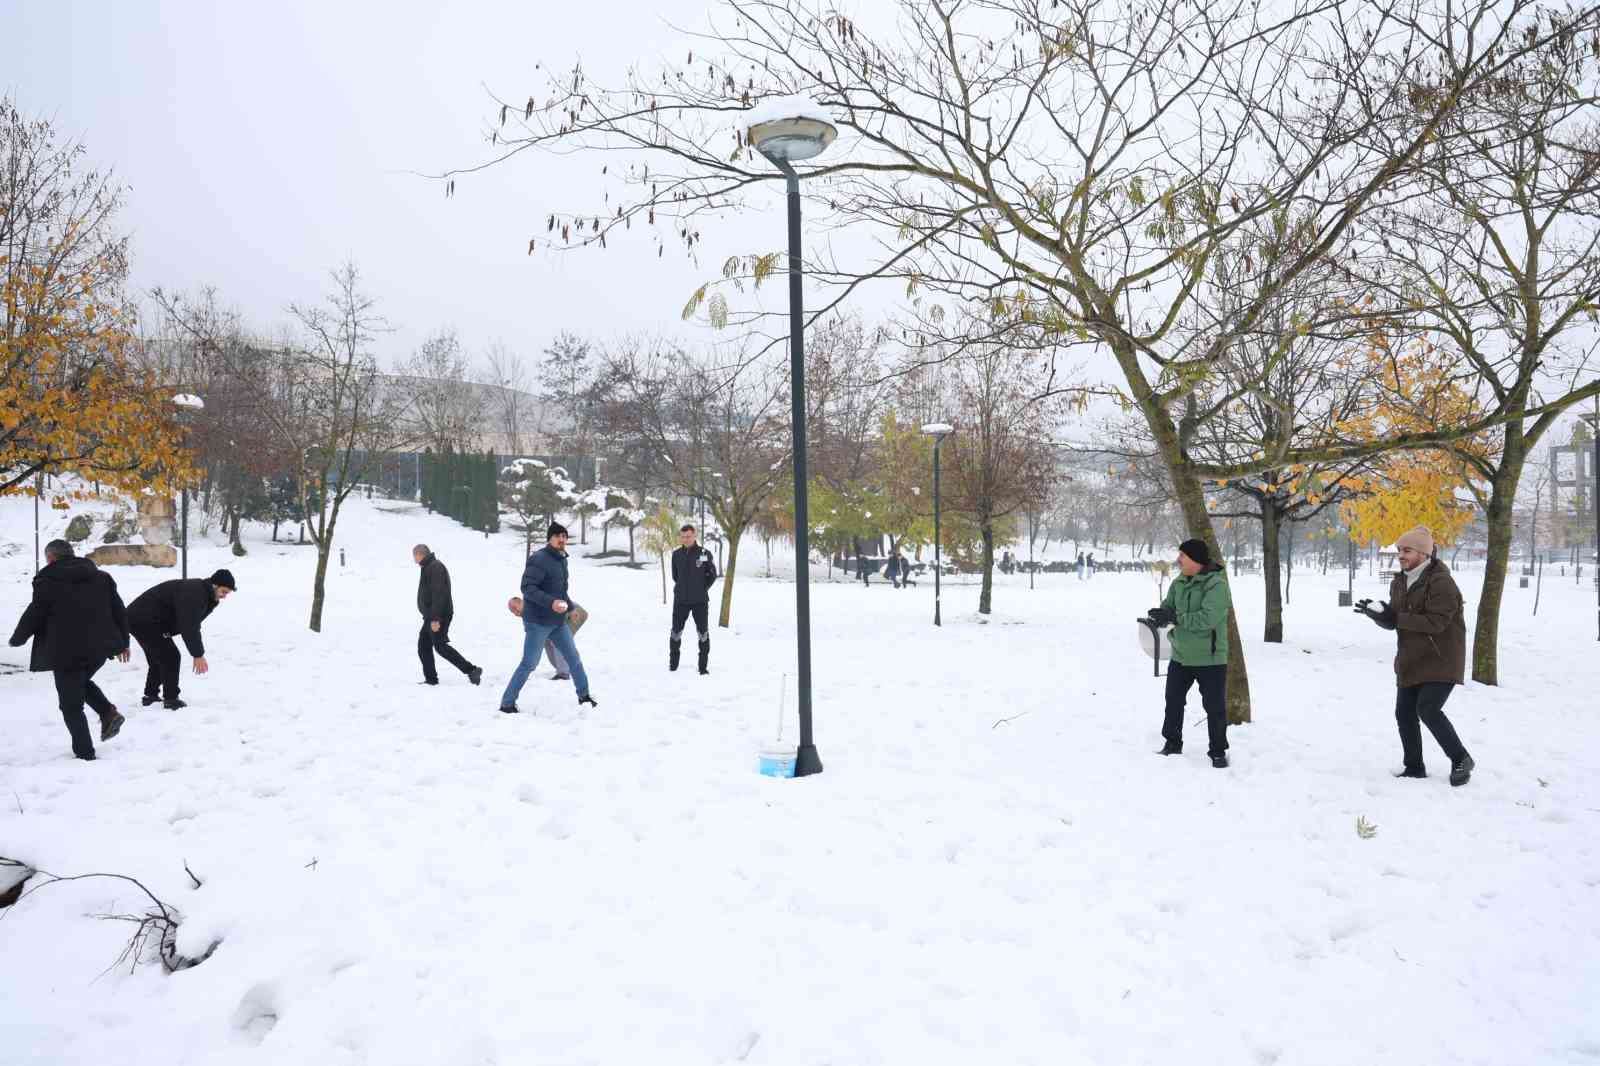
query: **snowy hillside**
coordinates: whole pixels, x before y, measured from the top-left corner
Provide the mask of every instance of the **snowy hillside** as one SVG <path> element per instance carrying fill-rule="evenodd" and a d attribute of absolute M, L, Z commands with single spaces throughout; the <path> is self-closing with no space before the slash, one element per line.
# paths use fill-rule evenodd
<path fill-rule="evenodd" d="M 97 879 L 45 886 L 0 913 L 0 1061 L 9 1066 L 624 1064 L 1275 1064 L 1591 1064 L 1600 1059 L 1600 679 L 1592 588 L 1547 578 L 1537 620 L 1528 589 L 1507 594 L 1501 689 L 1460 688 L 1448 708 L 1480 768 L 1467 788 L 1449 789 L 1430 738 L 1428 781 L 1397 780 L 1390 635 L 1334 604 L 1334 579 L 1297 574 L 1283 646 L 1260 646 L 1260 576 L 1236 579 L 1258 722 L 1232 730 L 1232 769 L 1210 768 L 1197 694 L 1191 695 L 1189 756 L 1157 759 L 1162 694 L 1130 621 L 1157 601 L 1146 575 L 1001 577 L 993 622 L 975 621 L 976 585 L 947 584 L 944 628 L 931 627 L 933 588 L 819 584 L 813 599 L 817 741 L 827 772 L 798 782 L 760 778 L 755 767 L 793 661 L 792 584 L 741 581 L 731 630 L 714 630 L 710 677 L 666 672 L 667 621 L 658 572 L 587 562 L 574 544 L 573 595 L 592 613 L 579 641 L 600 707 L 579 713 L 570 684 L 530 680 L 519 717 L 495 713 L 522 634 L 503 606 L 521 571 L 520 537 L 485 538 L 401 503 L 352 501 L 338 529 L 347 562 L 331 571 L 324 633 L 306 631 L 313 550 L 250 539 L 243 560 L 208 542 L 193 553 L 191 573 L 229 565 L 240 587 L 205 625 L 211 674 L 183 677 L 185 710 L 138 707 L 143 660 L 106 666 L 99 679 L 129 721 L 92 764 L 72 760 L 48 675 L 23 674 L 27 649 L 0 650 L 0 853 L 54 874 L 126 873 L 182 912 L 179 950 L 208 960 L 169 977 L 156 965 L 113 968 L 131 930 L 94 916 L 134 912 L 146 903 L 128 883 Z M 415 541 L 430 542 L 455 579 L 454 644 L 488 673 L 479 689 L 444 665 L 439 688 L 418 685 Z M 31 504 L 2 501 L 0 538 L 29 548 L 0 560 L 0 622 L 14 625 L 31 577 Z M 115 569 L 125 599 L 173 573 Z"/>

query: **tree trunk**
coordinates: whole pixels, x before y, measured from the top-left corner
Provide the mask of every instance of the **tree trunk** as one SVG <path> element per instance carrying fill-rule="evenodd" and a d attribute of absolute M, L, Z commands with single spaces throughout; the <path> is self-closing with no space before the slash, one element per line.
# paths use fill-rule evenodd
<path fill-rule="evenodd" d="M 1262 500 L 1261 505 L 1261 514 L 1263 557 L 1262 566 L 1265 594 L 1265 611 L 1264 642 L 1282 643 L 1283 637 L 1282 611 L 1283 605 L 1280 566 L 1280 515 L 1271 500 Z"/>
<path fill-rule="evenodd" d="M 661 568 L 662 594 L 662 604 L 667 604 L 667 585 L 666 556 L 664 553 L 659 556 Z"/>
<path fill-rule="evenodd" d="M 731 603 L 735 578 L 739 544 L 743 529 L 735 526 L 724 530 L 724 536 L 728 543 L 727 566 L 723 576 L 723 586 L 718 624 L 722 628 L 730 627 Z"/>
<path fill-rule="evenodd" d="M 608 550 L 609 535 L 610 523 L 608 522 L 603 526 L 602 545 L 602 554 L 605 554 Z"/>
<path fill-rule="evenodd" d="M 1291 519 L 1287 524 L 1287 534 L 1285 538 L 1284 561 L 1285 566 L 1284 601 L 1286 605 L 1292 604 L 1292 587 L 1294 556 L 1294 525 Z"/>
<path fill-rule="evenodd" d="M 243 555 L 244 551 L 241 539 L 241 515 L 239 509 L 234 509 L 230 517 L 230 544 L 235 556 Z"/>
<path fill-rule="evenodd" d="M 986 616 L 992 612 L 992 583 L 994 560 L 994 538 L 992 522 L 984 522 L 980 527 L 982 546 L 981 566 L 982 570 L 978 612 Z"/>
<path fill-rule="evenodd" d="M 322 628 L 322 615 L 325 599 L 325 582 L 332 546 L 331 528 L 328 534 L 317 547 L 317 561 L 314 580 L 312 604 L 309 625 L 311 631 L 320 633 Z"/>
<path fill-rule="evenodd" d="M 1505 448 L 1497 473 L 1491 483 L 1491 494 L 1486 514 L 1488 548 L 1474 632 L 1472 655 L 1472 680 L 1487 685 L 1498 685 L 1497 653 L 1498 641 L 1498 621 L 1505 587 L 1513 536 L 1513 506 L 1525 460 L 1525 449 L 1520 423 L 1514 422 L 1505 426 Z"/>
<path fill-rule="evenodd" d="M 630 525 L 628 530 L 629 538 L 629 562 L 632 563 L 636 562 L 635 551 L 635 527 Z"/>

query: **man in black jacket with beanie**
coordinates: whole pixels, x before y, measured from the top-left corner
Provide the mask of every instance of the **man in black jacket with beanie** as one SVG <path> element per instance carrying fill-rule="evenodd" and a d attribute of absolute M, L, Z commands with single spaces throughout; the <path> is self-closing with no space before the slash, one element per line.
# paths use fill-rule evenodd
<path fill-rule="evenodd" d="M 172 636 L 180 636 L 194 661 L 193 668 L 196 675 L 205 675 L 209 668 L 201 632 L 202 623 L 222 600 L 237 589 L 231 571 L 220 569 L 207 578 L 169 580 L 146 590 L 129 605 L 127 611 L 129 629 L 146 657 L 148 664 L 146 682 L 141 704 L 147 706 L 160 701 L 165 709 L 174 710 L 187 705 L 179 696 L 180 655 Z"/>
<path fill-rule="evenodd" d="M 680 530 L 681 547 L 672 553 L 671 570 L 674 588 L 671 628 L 669 639 L 669 671 L 675 671 L 679 666 L 682 633 L 686 620 L 692 615 L 696 624 L 699 646 L 699 674 L 709 674 L 708 663 L 710 640 L 708 625 L 709 588 L 719 577 L 710 551 L 698 545 L 695 526 L 686 523 Z"/>
<path fill-rule="evenodd" d="M 93 676 L 111 656 L 126 662 L 129 657 L 129 632 L 125 609 L 113 579 L 88 559 L 76 557 L 69 542 L 54 539 L 45 547 L 46 564 L 33 579 L 33 596 L 8 643 L 16 648 L 31 639 L 30 670 L 53 672 L 62 716 L 70 734 L 74 756 L 87 761 L 97 758 L 83 709 L 86 702 L 100 717 L 102 742 L 116 736 L 124 720 L 93 680 Z"/>
<path fill-rule="evenodd" d="M 449 571 L 426 544 L 417 544 L 413 550 L 413 558 L 420 568 L 417 605 L 423 620 L 418 640 L 418 654 L 422 665 L 425 685 L 439 684 L 435 662 L 435 652 L 466 675 L 473 685 L 479 685 L 483 671 L 465 659 L 449 644 L 449 629 L 453 616 L 453 604 Z"/>

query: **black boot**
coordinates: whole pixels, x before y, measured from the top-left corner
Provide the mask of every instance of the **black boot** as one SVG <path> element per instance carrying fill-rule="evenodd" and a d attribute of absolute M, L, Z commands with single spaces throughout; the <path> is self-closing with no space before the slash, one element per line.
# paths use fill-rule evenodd
<path fill-rule="evenodd" d="M 176 710 L 188 705 L 180 697 L 162 701 L 162 705 L 165 709 L 172 710 Z"/>
<path fill-rule="evenodd" d="M 1475 763 L 1470 754 L 1466 754 L 1453 764 L 1449 778 L 1450 786 L 1457 787 L 1466 784 L 1470 779 L 1471 773 L 1475 767 Z"/>
<path fill-rule="evenodd" d="M 698 667 L 698 671 L 700 675 L 706 675 L 709 673 L 708 666 L 708 662 L 710 643 L 709 638 L 699 642 Z"/>
<path fill-rule="evenodd" d="M 578 696 L 578 704 L 581 706 L 586 704 L 592 707 L 598 707 L 597 701 L 588 693 Z"/>
<path fill-rule="evenodd" d="M 141 697 L 141 706 L 150 706 L 154 704 L 162 702 L 160 696 L 146 694 Z"/>
<path fill-rule="evenodd" d="M 126 719 L 118 711 L 113 704 L 106 712 L 97 712 L 101 725 L 101 741 L 106 741 L 117 736 Z"/>
<path fill-rule="evenodd" d="M 475 686 L 480 685 L 483 674 L 482 668 L 477 667 L 472 667 L 468 674 L 468 678 L 471 684 Z"/>
<path fill-rule="evenodd" d="M 519 709 L 515 703 L 507 705 L 502 705 L 499 709 L 501 713 L 512 714 L 519 713 Z"/>
<path fill-rule="evenodd" d="M 1158 754 L 1165 756 L 1176 755 L 1181 755 L 1183 750 L 1181 742 L 1167 740 Z"/>
<path fill-rule="evenodd" d="M 669 671 L 675 671 L 679 668 L 681 649 L 681 641 L 677 640 L 669 640 Z"/>

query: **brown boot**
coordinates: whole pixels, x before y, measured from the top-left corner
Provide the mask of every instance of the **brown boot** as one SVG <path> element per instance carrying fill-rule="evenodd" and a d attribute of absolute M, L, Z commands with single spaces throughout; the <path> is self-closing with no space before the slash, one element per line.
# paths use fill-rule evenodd
<path fill-rule="evenodd" d="M 117 736 L 126 718 L 119 713 L 114 705 L 104 712 L 97 712 L 100 718 L 101 726 L 100 740 L 105 741 Z"/>

